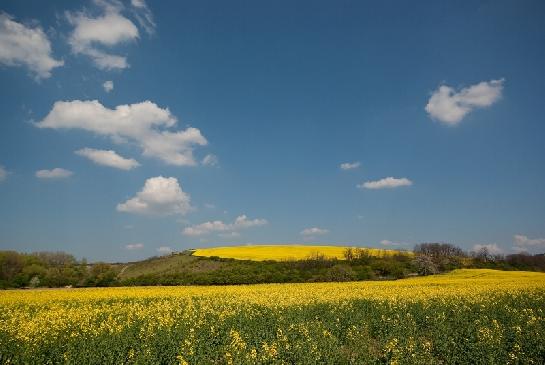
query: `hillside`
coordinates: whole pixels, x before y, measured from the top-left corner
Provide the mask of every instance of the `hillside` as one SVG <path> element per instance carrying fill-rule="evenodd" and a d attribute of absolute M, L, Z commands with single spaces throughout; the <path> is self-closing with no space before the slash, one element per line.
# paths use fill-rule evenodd
<path fill-rule="evenodd" d="M 119 272 L 117 276 L 118 284 L 125 285 L 173 285 L 242 284 L 284 282 L 317 282 L 363 280 L 382 278 L 400 278 L 415 272 L 412 253 L 389 250 L 355 248 L 359 256 L 349 260 L 345 259 L 344 254 L 346 247 L 337 246 L 271 245 L 262 246 L 244 246 L 222 247 L 191 250 L 160 257 L 154 257 L 143 261 L 118 265 Z"/>

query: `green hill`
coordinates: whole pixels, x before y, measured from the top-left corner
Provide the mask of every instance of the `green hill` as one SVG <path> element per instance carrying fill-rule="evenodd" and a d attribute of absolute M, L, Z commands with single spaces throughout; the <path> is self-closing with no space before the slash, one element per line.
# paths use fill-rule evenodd
<path fill-rule="evenodd" d="M 119 264 L 118 282 L 122 285 L 184 285 L 195 284 L 200 285 L 215 284 L 219 285 L 282 282 L 314 282 L 364 280 L 380 278 L 400 278 L 415 272 L 412 254 L 393 251 L 386 255 L 376 255 L 375 251 L 364 249 L 358 249 L 359 255 L 350 260 L 327 256 L 318 251 L 297 259 L 289 259 L 267 260 L 263 256 L 259 260 L 228 257 L 208 256 L 195 256 L 195 250 L 190 250 L 165 256 L 151 258 L 143 261 L 125 264 Z M 283 245 L 278 248 L 285 253 L 289 246 Z M 272 252 L 272 246 L 263 246 L 268 252 Z M 301 251 L 301 246 L 294 246 L 297 251 Z M 209 253 L 217 252 L 211 249 Z"/>

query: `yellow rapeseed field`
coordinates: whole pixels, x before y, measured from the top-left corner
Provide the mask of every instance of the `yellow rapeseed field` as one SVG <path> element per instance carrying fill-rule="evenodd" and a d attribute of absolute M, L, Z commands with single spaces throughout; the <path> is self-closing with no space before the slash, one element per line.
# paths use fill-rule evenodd
<path fill-rule="evenodd" d="M 344 253 L 348 246 L 296 245 L 243 245 L 241 246 L 215 247 L 213 248 L 202 248 L 194 250 L 193 255 L 208 257 L 215 256 L 223 258 L 232 258 L 242 260 L 252 260 L 256 261 L 273 260 L 277 261 L 286 260 L 298 260 L 305 259 L 315 254 L 319 254 L 329 258 L 345 259 Z M 379 257 L 392 255 L 401 252 L 396 250 L 388 250 L 372 248 L 361 248 L 371 256 Z"/>
<path fill-rule="evenodd" d="M 316 363 L 412 363 L 416 364 L 444 362 L 481 363 L 540 363 L 545 357 L 545 273 L 511 272 L 472 269 L 455 271 L 449 274 L 392 281 L 337 283 L 275 284 L 199 287 L 141 287 L 25 290 L 0 291 L 0 363 L 97 363 L 193 364 Z"/>

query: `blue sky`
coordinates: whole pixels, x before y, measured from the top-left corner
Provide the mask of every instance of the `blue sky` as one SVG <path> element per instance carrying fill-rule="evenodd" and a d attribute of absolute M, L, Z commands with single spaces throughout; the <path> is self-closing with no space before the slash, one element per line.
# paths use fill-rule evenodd
<path fill-rule="evenodd" d="M 448 241 L 469 250 L 478 244 L 507 253 L 516 251 L 545 252 L 545 26 L 545 5 L 540 1 L 488 1 L 484 2 L 236 1 L 93 1 L 0 1 L 0 248 L 23 251 L 62 250 L 93 260 L 132 260 L 184 248 L 244 243 L 326 243 L 409 249 L 417 242 Z"/>

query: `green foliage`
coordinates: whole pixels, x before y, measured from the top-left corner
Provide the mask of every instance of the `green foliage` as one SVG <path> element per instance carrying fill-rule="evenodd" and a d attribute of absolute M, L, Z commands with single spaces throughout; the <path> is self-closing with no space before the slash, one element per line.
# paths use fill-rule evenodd
<path fill-rule="evenodd" d="M 115 264 L 100 263 L 88 264 L 85 259 L 79 262 L 71 255 L 61 252 L 43 252 L 27 254 L 10 251 L 0 251 L 0 288 L 86 286 L 151 285 L 220 285 L 239 284 L 315 282 L 398 279 L 413 275 L 429 275 L 444 272 L 463 267 L 470 268 L 485 268 L 507 270 L 545 271 L 545 256 L 521 254 L 501 256 L 480 252 L 468 255 L 455 246 L 448 244 L 428 243 L 415 246 L 415 255 L 399 254 L 380 257 L 371 255 L 367 249 L 350 248 L 345 251 L 345 260 L 330 258 L 316 253 L 303 260 L 279 261 L 253 261 L 214 257 L 195 257 L 190 251 L 159 257 L 153 257 L 139 262 L 123 264 Z"/>
<path fill-rule="evenodd" d="M 45 287 L 86 286 L 108 286 L 116 283 L 117 271 L 114 266 L 107 264 L 101 264 L 87 265 L 85 260 L 78 262 L 73 256 L 63 252 L 41 252 L 29 254 L 22 253 L 18 253 L 14 251 L 0 251 L 0 288 Z"/>
<path fill-rule="evenodd" d="M 354 260 L 340 260 L 328 258 L 323 255 L 315 254 L 304 260 L 278 261 L 261 261 L 239 260 L 215 257 L 197 257 L 181 254 L 166 257 L 154 258 L 128 266 L 119 277 L 118 285 L 217 285 L 271 283 L 318 282 L 391 279 L 404 277 L 415 270 L 411 257 L 404 255 L 398 255 L 382 257 L 363 256 L 355 256 Z"/>

